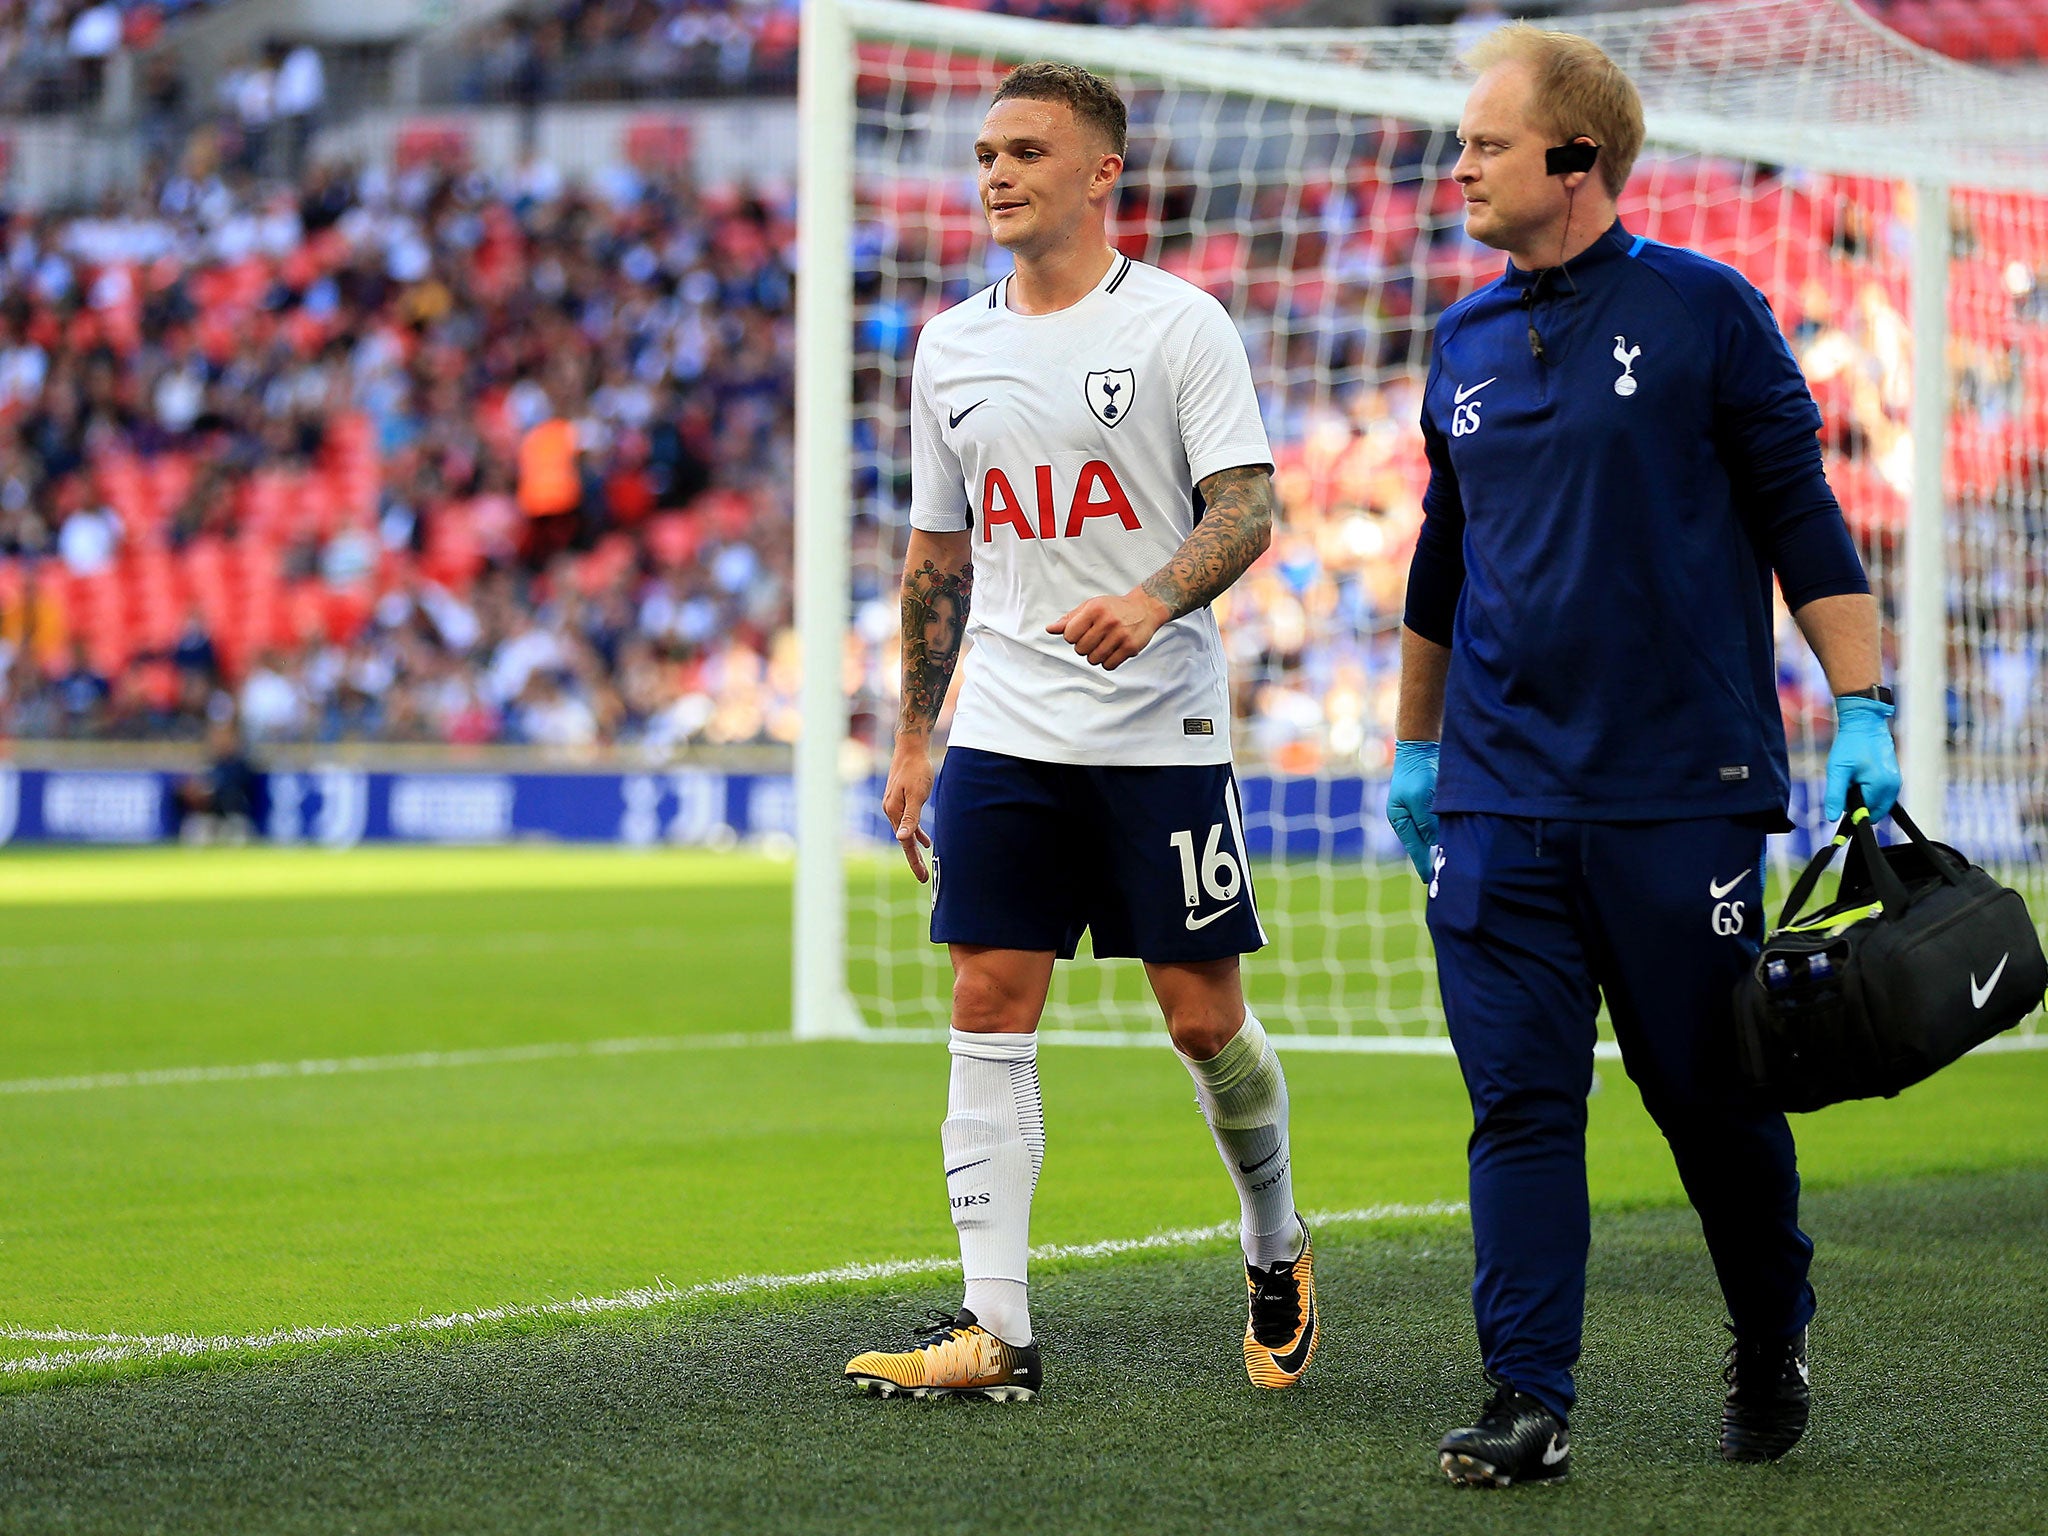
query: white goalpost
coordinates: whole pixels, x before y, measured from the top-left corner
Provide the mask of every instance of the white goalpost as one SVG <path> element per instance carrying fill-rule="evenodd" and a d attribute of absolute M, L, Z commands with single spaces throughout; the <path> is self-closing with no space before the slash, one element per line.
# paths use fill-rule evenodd
<path fill-rule="evenodd" d="M 1276 455 L 1283 516 L 1270 555 L 1217 604 L 1233 666 L 1239 774 L 1269 947 L 1247 964 L 1248 993 L 1277 1039 L 1298 1049 L 1445 1051 L 1419 886 L 1383 821 L 1402 595 L 1425 476 L 1416 414 L 1434 316 L 1500 271 L 1501 257 L 1464 237 L 1452 133 L 1467 85 L 1455 62 L 1471 36 L 1455 27 L 1223 32 L 1070 27 L 897 0 L 806 0 L 800 93 L 796 572 L 805 724 L 797 755 L 794 1029 L 799 1037 L 907 1038 L 944 1031 L 948 975 L 928 936 L 928 894 L 908 877 L 878 807 L 897 705 L 896 586 L 908 526 L 908 378 L 918 327 L 1006 269 L 976 210 L 970 145 L 994 83 L 1017 61 L 1063 59 L 1111 77 L 1132 106 L 1131 150 L 1112 225 L 1116 245 L 1216 293 L 1244 334 Z M 1597 38 L 1643 88 L 1649 142 L 1621 204 L 1629 229 L 1731 262 L 1769 297 L 1824 410 L 1826 463 L 1884 608 L 1907 802 L 1923 826 L 1997 871 L 2048 919 L 2048 88 L 1952 63 L 1887 32 L 1848 0 L 1729 0 L 1548 22 Z M 1164 1037 L 1135 964 L 1060 966 L 1045 1023 L 1048 1038 L 1107 1044 Z M 1792 742 L 1797 832 L 1775 854 L 1789 859 L 1819 823 L 1818 782 L 1833 717 L 1824 678 L 1779 605 L 1780 693 Z M 2000 1045 L 2048 1045 L 2038 1013 Z"/>

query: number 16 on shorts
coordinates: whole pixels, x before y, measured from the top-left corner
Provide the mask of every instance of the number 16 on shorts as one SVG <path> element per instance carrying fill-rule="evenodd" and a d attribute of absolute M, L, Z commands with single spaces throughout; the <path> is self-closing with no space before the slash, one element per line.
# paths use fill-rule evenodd
<path fill-rule="evenodd" d="M 1243 887 L 1243 871 L 1233 851 L 1222 846 L 1227 828 L 1223 822 L 1209 826 L 1198 864 L 1194 830 L 1177 831 L 1168 838 L 1169 844 L 1178 856 L 1182 877 L 1185 905 L 1192 910 L 1202 904 L 1204 892 L 1217 902 L 1234 902 Z"/>

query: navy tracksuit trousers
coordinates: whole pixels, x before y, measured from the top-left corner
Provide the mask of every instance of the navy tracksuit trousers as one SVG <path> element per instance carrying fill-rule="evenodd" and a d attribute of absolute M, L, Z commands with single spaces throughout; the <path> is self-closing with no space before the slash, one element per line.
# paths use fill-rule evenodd
<path fill-rule="evenodd" d="M 1744 1338 L 1787 1338 L 1805 1326 L 1815 1310 L 1808 1275 L 1813 1245 L 1797 1225 L 1798 1175 L 1786 1117 L 1755 1102 L 1739 1085 L 1733 1058 L 1730 994 L 1762 943 L 1762 831 L 1726 817 L 1651 823 L 1546 821 L 1479 813 L 1442 813 L 1428 912 L 1448 1024 L 1475 1111 L 1468 1161 L 1476 1262 L 1472 1301 L 1486 1370 L 1565 1415 L 1574 1403 L 1573 1369 L 1580 1352 L 1589 1225 L 1584 1140 L 1599 1000 L 1604 994 L 1626 1068 L 1672 1149 L 1683 1184 L 1699 1215 L 1732 1322 Z"/>

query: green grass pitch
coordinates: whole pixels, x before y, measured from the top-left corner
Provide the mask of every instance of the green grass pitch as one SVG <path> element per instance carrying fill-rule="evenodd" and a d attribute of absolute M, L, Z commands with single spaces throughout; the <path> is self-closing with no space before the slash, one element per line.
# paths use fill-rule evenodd
<path fill-rule="evenodd" d="M 1241 1291 L 1225 1239 L 1048 1266 L 1041 1289 L 1051 1392 L 1012 1411 L 849 1401 L 834 1378 L 844 1357 L 955 1295 L 941 1272 L 722 1296 L 688 1293 L 702 1283 L 948 1254 L 936 1145 L 946 1068 L 933 1046 L 788 1043 L 788 865 L 749 856 L 512 850 L 8 853 L 0 876 L 0 1529 L 969 1529 L 1003 1504 L 1045 1510 L 1046 1529 L 1220 1529 L 1252 1507 L 1284 1529 L 2040 1530 L 2048 1232 L 2048 1051 L 1972 1058 L 1893 1102 L 1844 1106 L 1798 1123 L 1821 1261 L 1817 1431 L 1784 1467 L 1729 1470 L 1710 1459 L 1717 1301 L 1665 1151 L 1618 1067 L 1604 1063 L 1590 1139 L 1599 1246 L 1575 1484 L 1490 1503 L 1433 1482 L 1427 1442 L 1475 1398 L 1465 1228 L 1457 1216 L 1332 1225 L 1323 1240 L 1328 1345 L 1303 1393 L 1254 1395 L 1234 1359 Z M 1226 1222 L 1235 1207 L 1179 1068 L 1162 1049 L 1047 1051 L 1048 1152 L 1034 1239 L 1075 1245 Z M 1301 1199 L 1327 1212 L 1461 1199 L 1466 1106 L 1449 1059 L 1301 1054 L 1289 1062 Z M 484 1321 L 351 1343 L 279 1331 L 365 1329 L 466 1312 Z M 560 1303 L 635 1293 L 641 1302 L 572 1327 Z M 976 1496 L 950 1498 L 944 1469 L 967 1457 L 987 1473 Z"/>

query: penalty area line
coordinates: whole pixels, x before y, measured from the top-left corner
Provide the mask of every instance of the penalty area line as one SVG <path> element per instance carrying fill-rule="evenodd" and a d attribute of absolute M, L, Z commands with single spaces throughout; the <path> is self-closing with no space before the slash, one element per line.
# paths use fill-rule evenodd
<path fill-rule="evenodd" d="M 740 1276 L 677 1288 L 664 1282 L 601 1296 L 448 1313 L 380 1325 L 334 1325 L 276 1329 L 254 1334 L 213 1336 L 92 1333 L 56 1328 L 0 1327 L 0 1341 L 78 1346 L 0 1362 L 0 1376 L 32 1379 L 63 1374 L 80 1368 L 133 1361 L 228 1359 L 286 1347 L 426 1338 L 506 1324 L 644 1313 L 698 1299 L 754 1297 L 822 1286 L 958 1273 L 961 1261 L 951 1256 L 847 1264 L 795 1274 Z M 1037 1262 L 1084 1261 L 1180 1250 L 1239 1235 L 1239 1224 L 1233 1221 L 1136 1237 L 1032 1247 L 1030 1256 Z M 1464 1215 L 1465 1202 L 1430 1202 L 1414 1204 L 1391 1203 L 1337 1212 L 1309 1213 L 1309 1220 L 1318 1227 L 1361 1225 Z"/>

